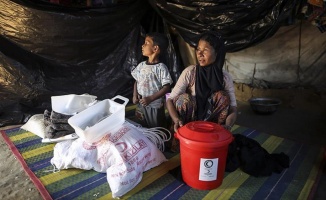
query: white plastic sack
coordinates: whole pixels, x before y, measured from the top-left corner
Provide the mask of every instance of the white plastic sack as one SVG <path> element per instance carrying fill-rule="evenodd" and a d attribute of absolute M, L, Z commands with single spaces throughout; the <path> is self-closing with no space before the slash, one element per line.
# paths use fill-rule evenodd
<path fill-rule="evenodd" d="M 111 189 L 113 197 L 118 197 L 123 195 L 132 189 L 141 181 L 143 172 L 159 165 L 163 162 L 167 160 L 163 154 L 144 134 L 141 128 L 138 128 L 126 121 L 118 131 L 105 135 L 100 141 L 91 144 L 87 143 L 80 138 L 73 141 L 65 141 L 56 144 L 54 148 L 54 156 L 51 160 L 51 162 L 55 167 L 59 169 L 76 168 L 88 170 L 92 169 L 98 172 L 107 172 L 107 180 Z"/>
<path fill-rule="evenodd" d="M 152 168 L 157 166 L 163 162 L 167 161 L 165 157 L 161 151 L 146 137 L 140 129 L 126 122 L 123 127 L 118 131 L 115 134 L 111 135 L 109 140 L 114 144 L 116 151 L 112 151 L 112 156 L 114 156 L 116 161 L 114 164 L 107 169 L 107 179 L 110 186 L 113 198 L 122 196 L 132 189 L 141 181 L 143 173 L 144 172 Z"/>
<path fill-rule="evenodd" d="M 21 129 L 27 130 L 28 131 L 42 138 L 45 138 L 45 130 L 44 119 L 44 115 L 42 114 L 34 114 L 22 127 L 21 125 Z"/>
<path fill-rule="evenodd" d="M 96 161 L 97 157 L 97 149 L 95 148 L 91 148 L 85 147 L 82 145 L 86 142 L 82 141 L 79 137 L 79 139 L 73 140 L 69 140 L 57 143 L 54 148 L 54 155 L 50 162 L 53 165 L 58 169 L 78 168 L 79 169 L 90 170 L 95 168 L 97 163 Z"/>
<path fill-rule="evenodd" d="M 58 113 L 64 114 L 67 115 L 74 115 L 82 111 L 96 103 L 96 96 L 85 94 L 81 95 L 69 94 L 70 95 L 52 96 L 51 98 L 51 102 L 52 110 Z"/>

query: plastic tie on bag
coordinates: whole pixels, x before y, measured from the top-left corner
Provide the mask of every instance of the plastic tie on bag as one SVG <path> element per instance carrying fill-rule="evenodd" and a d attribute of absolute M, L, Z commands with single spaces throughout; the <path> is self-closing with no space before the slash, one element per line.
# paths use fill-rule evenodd
<path fill-rule="evenodd" d="M 42 172 L 51 172 L 55 173 L 60 172 L 60 169 L 59 168 L 55 168 L 57 167 L 53 164 L 52 163 L 53 169 L 51 170 L 45 170 Z"/>

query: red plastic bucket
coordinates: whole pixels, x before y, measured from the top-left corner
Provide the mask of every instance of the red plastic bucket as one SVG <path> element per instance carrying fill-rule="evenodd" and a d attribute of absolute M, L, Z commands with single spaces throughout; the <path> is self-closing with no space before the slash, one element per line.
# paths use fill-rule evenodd
<path fill-rule="evenodd" d="M 218 124 L 204 121 L 195 121 L 187 124 L 182 127 L 175 133 L 175 137 L 180 140 L 181 171 L 184 182 L 192 188 L 203 190 L 210 190 L 219 187 L 222 183 L 224 176 L 228 146 L 234 139 L 231 133 Z"/>

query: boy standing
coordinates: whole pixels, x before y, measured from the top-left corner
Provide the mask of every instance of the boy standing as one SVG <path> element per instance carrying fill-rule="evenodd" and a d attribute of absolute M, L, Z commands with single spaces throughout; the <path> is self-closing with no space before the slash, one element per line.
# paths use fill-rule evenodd
<path fill-rule="evenodd" d="M 136 81 L 135 81 L 133 93 L 133 103 L 137 105 L 135 114 L 136 120 L 139 123 L 143 126 L 148 128 L 157 127 L 164 127 L 166 119 L 165 114 L 164 102 L 164 98 L 166 93 L 170 92 L 170 87 L 172 83 L 172 79 L 169 73 L 167 66 L 163 63 L 160 62 L 160 55 L 165 52 L 167 48 L 168 42 L 167 38 L 163 34 L 157 33 L 150 33 L 146 35 L 144 44 L 142 46 L 142 55 L 148 57 L 148 60 L 140 63 L 137 66 L 131 73 L 131 74 Z"/>

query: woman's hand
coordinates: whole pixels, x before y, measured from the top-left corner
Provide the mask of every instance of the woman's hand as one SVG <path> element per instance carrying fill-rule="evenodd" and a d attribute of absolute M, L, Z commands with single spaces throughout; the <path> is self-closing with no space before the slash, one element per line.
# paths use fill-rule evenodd
<path fill-rule="evenodd" d="M 231 131 L 232 127 L 233 126 L 227 125 L 222 125 L 224 128 L 225 129 L 229 131 Z"/>
<path fill-rule="evenodd" d="M 178 129 L 183 126 L 183 124 L 182 120 L 178 119 L 176 120 L 174 120 L 174 130 L 176 133 Z"/>
<path fill-rule="evenodd" d="M 173 121 L 173 127 L 175 132 L 177 132 L 178 129 L 183 126 L 183 122 L 179 117 L 175 107 L 173 104 L 173 103 L 172 99 L 168 98 L 166 102 L 166 106 L 168 110 L 170 116 Z"/>
<path fill-rule="evenodd" d="M 225 125 L 223 125 L 224 128 L 230 131 L 231 131 L 231 129 L 235 122 L 237 117 L 237 107 L 233 106 L 232 105 L 229 109 L 229 113 L 226 119 Z"/>

